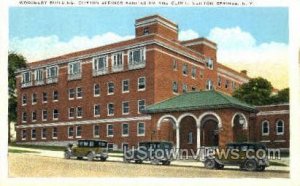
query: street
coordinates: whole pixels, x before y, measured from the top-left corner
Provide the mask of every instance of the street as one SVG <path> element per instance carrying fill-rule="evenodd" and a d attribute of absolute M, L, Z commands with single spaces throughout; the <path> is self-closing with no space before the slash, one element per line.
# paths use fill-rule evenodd
<path fill-rule="evenodd" d="M 280 170 L 267 170 L 263 172 L 254 172 L 240 171 L 237 167 L 234 169 L 225 167 L 225 170 L 208 170 L 203 167 L 174 165 L 168 166 L 147 164 L 124 163 L 120 161 L 109 160 L 105 162 L 97 161 L 90 162 L 86 160 L 78 160 L 74 159 L 68 160 L 58 157 L 41 156 L 33 153 L 9 153 L 9 176 L 12 177 L 178 177 L 194 178 L 211 177 L 243 178 L 249 177 L 262 178 L 289 178 L 289 172 Z"/>

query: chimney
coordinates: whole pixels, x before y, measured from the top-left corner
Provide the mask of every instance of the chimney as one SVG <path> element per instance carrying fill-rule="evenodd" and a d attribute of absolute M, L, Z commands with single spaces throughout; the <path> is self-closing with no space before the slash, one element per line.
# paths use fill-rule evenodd
<path fill-rule="evenodd" d="M 247 70 L 241 70 L 240 73 L 246 75 L 247 75 Z"/>

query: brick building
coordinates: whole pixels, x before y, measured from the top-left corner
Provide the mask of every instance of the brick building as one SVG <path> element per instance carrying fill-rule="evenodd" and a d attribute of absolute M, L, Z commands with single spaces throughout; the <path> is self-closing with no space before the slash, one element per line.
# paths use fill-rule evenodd
<path fill-rule="evenodd" d="M 135 146 L 140 141 L 155 139 L 167 139 L 163 132 L 159 132 L 157 126 L 158 116 L 148 111 L 148 106 L 156 104 L 173 97 L 193 94 L 187 92 L 193 92 L 203 95 L 203 91 L 221 98 L 230 99 L 230 94 L 242 84 L 247 82 L 249 78 L 246 71 L 237 72 L 217 62 L 217 44 L 205 38 L 201 38 L 185 41 L 178 41 L 178 25 L 169 20 L 158 15 L 154 15 L 135 20 L 135 38 L 124 41 L 31 63 L 28 64 L 28 68 L 19 71 L 17 77 L 18 111 L 18 118 L 16 129 L 18 143 L 48 144 L 61 145 L 80 139 L 87 139 L 98 138 L 107 140 L 111 148 L 121 149 L 125 146 Z M 220 121 L 229 133 L 216 139 L 202 138 L 207 141 L 203 145 L 216 145 L 236 140 L 233 130 L 248 130 L 248 127 L 255 127 L 255 131 L 246 136 L 248 140 L 253 139 L 267 142 L 265 136 L 260 136 L 261 132 L 259 129 L 262 124 L 262 119 L 269 121 L 269 134 L 273 136 L 273 123 L 277 119 L 283 120 L 283 131 L 288 131 L 288 116 L 285 112 L 282 118 L 277 118 L 271 115 L 272 120 L 268 120 L 268 115 L 258 115 L 260 110 L 267 113 L 278 108 L 275 106 L 254 108 L 248 105 L 241 106 L 239 102 L 239 106 L 231 107 L 226 107 L 226 111 L 221 112 L 219 108 L 212 107 L 202 108 L 197 112 L 196 120 L 191 122 L 200 122 L 198 116 L 203 109 L 212 114 L 213 118 L 208 115 L 207 120 L 218 123 L 210 126 L 220 126 Z M 201 132 L 195 133 L 200 127 L 190 126 L 196 130 L 192 133 L 176 131 L 175 124 L 175 136 L 190 140 L 186 142 L 201 145 L 199 136 L 195 138 Z M 234 129 L 230 116 L 236 117 L 236 113 L 242 113 L 244 120 L 250 124 L 243 129 Z M 191 115 L 185 115 L 183 110 L 182 120 L 190 123 Z M 277 147 L 288 147 L 288 132 L 284 132 L 286 142 L 280 142 L 285 145 Z M 218 128 L 208 126 L 208 131 L 214 131 L 219 134 Z M 169 132 L 165 132 L 166 135 L 174 134 L 174 128 L 169 127 Z M 220 118 L 216 122 L 215 118 Z"/>

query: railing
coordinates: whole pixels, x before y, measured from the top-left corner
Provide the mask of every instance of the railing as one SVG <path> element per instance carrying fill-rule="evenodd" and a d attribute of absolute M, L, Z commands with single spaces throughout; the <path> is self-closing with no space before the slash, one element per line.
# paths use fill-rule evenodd
<path fill-rule="evenodd" d="M 81 72 L 77 72 L 79 73 L 72 74 L 68 74 L 68 80 L 74 80 L 81 79 Z"/>
<path fill-rule="evenodd" d="M 94 69 L 93 72 L 93 76 L 97 76 L 107 74 L 108 72 L 108 68 L 103 68 L 99 69 Z"/>
<path fill-rule="evenodd" d="M 114 72 L 118 72 L 123 70 L 124 69 L 123 64 L 121 65 L 113 65 L 112 68 L 113 73 Z"/>
<path fill-rule="evenodd" d="M 146 61 L 144 60 L 142 61 L 135 61 L 129 62 L 128 67 L 129 70 L 136 69 L 144 68 L 146 63 Z"/>

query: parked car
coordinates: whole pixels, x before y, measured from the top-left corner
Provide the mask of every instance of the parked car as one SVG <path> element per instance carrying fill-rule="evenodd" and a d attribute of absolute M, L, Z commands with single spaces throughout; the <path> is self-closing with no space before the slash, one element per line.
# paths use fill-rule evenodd
<path fill-rule="evenodd" d="M 82 159 L 86 156 L 89 161 L 96 159 L 103 161 L 105 161 L 108 157 L 108 146 L 106 141 L 100 140 L 78 140 L 77 145 L 69 144 L 66 150 L 65 149 L 64 157 L 67 159 L 71 159 L 69 158 L 75 157 L 78 159 Z"/>
<path fill-rule="evenodd" d="M 173 159 L 173 143 L 169 142 L 161 141 L 147 141 L 143 142 L 140 142 L 137 149 L 128 150 L 124 150 L 124 154 L 123 158 L 124 162 L 136 161 L 134 162 L 137 163 L 141 163 L 144 161 L 151 161 L 152 164 L 157 164 L 161 163 L 164 165 L 170 165 L 170 164 Z"/>
<path fill-rule="evenodd" d="M 260 143 L 254 143 L 246 142 L 244 143 L 230 143 L 226 145 L 225 149 L 219 149 L 215 151 L 204 159 L 204 164 L 206 168 L 213 169 L 213 168 L 220 169 L 224 168 L 225 165 L 232 165 L 239 166 L 241 170 L 254 171 L 264 171 L 265 167 L 269 167 L 269 162 L 267 156 L 267 150 L 266 146 Z M 225 152 L 220 152 L 223 151 Z"/>

